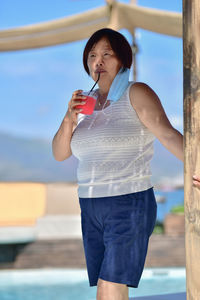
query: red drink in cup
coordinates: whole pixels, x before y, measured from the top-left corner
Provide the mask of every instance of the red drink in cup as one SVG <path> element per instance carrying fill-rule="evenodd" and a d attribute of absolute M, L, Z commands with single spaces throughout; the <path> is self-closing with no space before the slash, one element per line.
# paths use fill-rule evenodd
<path fill-rule="evenodd" d="M 88 94 L 89 92 L 82 92 L 81 94 L 87 97 L 86 99 L 79 99 L 86 102 L 84 105 L 77 105 L 76 108 L 79 109 L 81 108 L 83 110 L 79 113 L 83 114 L 90 115 L 93 113 L 95 106 L 97 98 L 96 94 L 94 93 L 96 92 L 92 92 L 91 91 L 89 96 Z"/>
<path fill-rule="evenodd" d="M 97 80 L 89 92 L 82 92 L 82 95 L 85 95 L 87 98 L 83 100 L 84 99 L 79 99 L 87 102 L 83 105 L 77 105 L 76 108 L 80 109 L 80 108 L 82 109 L 81 113 L 83 114 L 90 115 L 93 113 L 97 99 L 97 95 L 95 91 L 93 91 L 93 90 L 100 78 L 100 73 L 99 71 Z"/>

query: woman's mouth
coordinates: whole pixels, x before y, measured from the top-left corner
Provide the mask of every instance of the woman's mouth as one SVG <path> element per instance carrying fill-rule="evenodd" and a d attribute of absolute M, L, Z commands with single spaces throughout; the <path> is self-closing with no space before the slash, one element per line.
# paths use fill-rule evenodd
<path fill-rule="evenodd" d="M 94 72 L 97 73 L 102 73 L 106 72 L 106 71 L 102 69 L 98 69 Z"/>

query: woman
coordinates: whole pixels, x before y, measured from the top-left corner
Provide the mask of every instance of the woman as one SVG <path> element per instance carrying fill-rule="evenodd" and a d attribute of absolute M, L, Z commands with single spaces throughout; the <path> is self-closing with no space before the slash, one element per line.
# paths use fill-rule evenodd
<path fill-rule="evenodd" d="M 63 161 L 73 154 L 79 159 L 78 174 L 78 191 L 81 213 L 83 240 L 90 286 L 97 285 L 97 300 L 128 300 L 128 287 L 138 287 L 144 266 L 146 257 L 149 239 L 153 231 L 156 219 L 157 206 L 151 181 L 150 161 L 153 155 L 153 142 L 156 137 L 172 153 L 179 159 L 183 161 L 183 136 L 170 124 L 159 99 L 155 92 L 146 84 L 141 82 L 128 82 L 121 96 L 114 102 L 108 96 L 112 86 L 117 77 L 123 83 L 117 87 L 121 88 L 125 82 L 125 75 L 130 69 L 132 62 L 132 52 L 129 44 L 122 34 L 110 29 L 104 28 L 94 33 L 87 42 L 83 55 L 83 63 L 86 71 L 96 82 L 100 72 L 100 78 L 98 82 L 99 89 L 95 90 L 98 97 L 93 115 L 79 117 L 82 110 L 75 107 L 84 104 L 85 96 L 81 96 L 82 89 L 75 91 L 68 105 L 68 110 L 60 127 L 53 140 L 53 153 L 56 160 Z M 115 85 L 115 94 L 119 92 Z"/>

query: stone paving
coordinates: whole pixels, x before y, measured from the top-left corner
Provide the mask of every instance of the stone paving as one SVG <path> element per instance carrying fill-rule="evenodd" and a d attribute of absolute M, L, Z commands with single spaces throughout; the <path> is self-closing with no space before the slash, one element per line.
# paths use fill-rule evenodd
<path fill-rule="evenodd" d="M 158 295 L 148 296 L 142 297 L 130 298 L 130 300 L 186 300 L 186 293 L 184 292 L 182 293 L 171 294 L 163 295 Z"/>
<path fill-rule="evenodd" d="M 42 268 L 86 268 L 83 246 L 81 236 L 81 228 L 80 215 L 61 215 L 57 216 L 47 215 L 38 220 L 36 225 L 31 227 L 0 227 L 0 269 L 19 269 Z M 145 267 L 149 268 L 164 267 L 185 267 L 185 245 L 184 234 L 176 237 L 161 234 L 153 234 L 150 239 L 149 244 Z M 186 293 L 180 293 L 176 294 L 160 295 L 133 298 L 135 300 L 186 300 Z"/>
<path fill-rule="evenodd" d="M 11 245 L 13 246 L 13 251 L 12 256 L 16 256 L 14 261 L 10 262 L 7 262 L 0 260 L 0 268 L 29 268 L 52 267 L 85 267 L 85 261 L 83 247 L 81 237 L 81 230 L 80 215 L 70 215 L 72 216 L 61 215 L 57 216 L 47 216 L 40 218 L 35 226 L 27 228 L 28 227 L 0 227 L 0 255 L 6 249 L 10 249 Z M 153 234 L 150 239 L 149 244 L 145 267 L 185 267 L 185 246 L 184 235 L 174 237 L 161 234 Z"/>

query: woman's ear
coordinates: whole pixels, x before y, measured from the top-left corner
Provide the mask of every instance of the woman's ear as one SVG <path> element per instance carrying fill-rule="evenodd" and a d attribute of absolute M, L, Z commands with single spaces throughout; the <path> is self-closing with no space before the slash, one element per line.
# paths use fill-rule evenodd
<path fill-rule="evenodd" d="M 122 63 L 119 68 L 118 73 L 121 69 L 121 72 L 119 73 L 123 73 L 125 70 L 124 66 L 123 65 Z"/>

